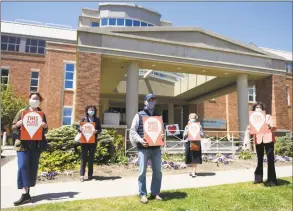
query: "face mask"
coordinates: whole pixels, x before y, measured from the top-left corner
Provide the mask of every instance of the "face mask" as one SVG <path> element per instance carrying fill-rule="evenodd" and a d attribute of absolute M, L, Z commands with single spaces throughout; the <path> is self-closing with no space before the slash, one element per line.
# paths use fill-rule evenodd
<path fill-rule="evenodd" d="M 147 102 L 147 104 L 146 105 L 149 110 L 153 110 L 155 106 L 155 102 Z"/>
<path fill-rule="evenodd" d="M 197 121 L 195 119 L 191 119 L 190 121 L 191 123 L 195 123 Z"/>
<path fill-rule="evenodd" d="M 257 108 L 256 107 L 255 111 L 259 112 L 263 110 L 261 108 Z"/>
<path fill-rule="evenodd" d="M 88 115 L 93 116 L 95 112 L 91 110 L 89 110 L 88 113 Z"/>
<path fill-rule="evenodd" d="M 36 108 L 39 107 L 40 103 L 40 100 L 36 100 L 31 99 L 29 100 L 29 104 L 32 108 Z"/>

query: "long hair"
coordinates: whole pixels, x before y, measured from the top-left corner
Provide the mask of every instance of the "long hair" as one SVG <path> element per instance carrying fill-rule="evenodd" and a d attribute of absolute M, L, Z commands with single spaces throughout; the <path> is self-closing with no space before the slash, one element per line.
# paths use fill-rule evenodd
<path fill-rule="evenodd" d="M 40 93 L 38 92 L 31 92 L 29 95 L 29 99 L 30 99 L 32 95 L 37 95 L 39 98 L 41 103 L 44 99 Z"/>
<path fill-rule="evenodd" d="M 94 115 L 92 116 L 96 117 L 97 111 L 97 110 L 96 106 L 92 105 L 87 105 L 85 108 L 85 115 L 88 116 L 88 109 L 93 108 L 94 110 Z"/>
<path fill-rule="evenodd" d="M 256 111 L 255 110 L 257 106 L 261 106 L 262 110 L 265 110 L 265 104 L 261 102 L 255 102 L 257 103 L 253 104 L 252 109 L 252 111 Z"/>

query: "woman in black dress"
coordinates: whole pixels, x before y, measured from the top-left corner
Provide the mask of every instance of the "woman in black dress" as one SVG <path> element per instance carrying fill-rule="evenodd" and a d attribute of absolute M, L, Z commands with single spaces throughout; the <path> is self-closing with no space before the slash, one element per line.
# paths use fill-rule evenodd
<path fill-rule="evenodd" d="M 192 143 L 188 140 L 185 144 L 185 163 L 188 164 L 192 164 L 192 173 L 190 173 L 190 176 L 194 178 L 196 175 L 197 164 L 202 164 L 202 159 L 201 142 L 199 141 L 192 141 Z M 184 134 L 183 135 L 184 139 L 187 139 L 188 137 L 188 124 L 190 123 L 197 122 L 195 121 L 199 118 L 198 117 L 195 113 L 191 113 L 189 116 L 189 121 L 185 128 Z M 200 125 L 200 135 L 203 136 L 204 136 L 204 134 L 202 130 L 202 128 Z"/>

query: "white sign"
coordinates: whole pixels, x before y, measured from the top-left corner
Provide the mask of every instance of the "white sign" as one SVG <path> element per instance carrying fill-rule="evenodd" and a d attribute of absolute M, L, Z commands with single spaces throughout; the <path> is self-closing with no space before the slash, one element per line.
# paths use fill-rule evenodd
<path fill-rule="evenodd" d="M 41 126 L 42 122 L 42 118 L 39 113 L 35 112 L 28 112 L 30 113 L 26 113 L 23 118 L 23 125 L 30 136 L 32 138 Z"/>
<path fill-rule="evenodd" d="M 166 128 L 167 136 L 179 135 L 180 133 L 179 129 L 179 125 L 178 124 L 174 124 L 172 125 L 166 125 Z"/>

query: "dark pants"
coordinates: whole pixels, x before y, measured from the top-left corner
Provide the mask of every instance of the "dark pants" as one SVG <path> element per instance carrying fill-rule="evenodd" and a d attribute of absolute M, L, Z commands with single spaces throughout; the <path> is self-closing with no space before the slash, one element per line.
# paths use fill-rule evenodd
<path fill-rule="evenodd" d="M 263 181 L 263 166 L 264 148 L 265 148 L 267 156 L 268 168 L 268 182 L 272 182 L 276 184 L 277 182 L 275 169 L 274 150 L 274 143 L 272 142 L 270 143 L 265 143 L 257 144 L 256 147 L 258 162 L 257 167 L 255 171 L 255 180 L 256 182 L 260 182 Z"/>
<path fill-rule="evenodd" d="M 17 182 L 18 189 L 21 189 L 25 187 L 34 187 L 36 183 L 38 170 L 39 161 L 40 155 L 40 151 L 36 150 L 28 150 L 21 152 L 17 152 L 18 163 L 18 167 Z"/>
<path fill-rule="evenodd" d="M 84 176 L 85 172 L 85 170 L 87 162 L 88 162 L 88 176 L 92 176 L 93 174 L 93 168 L 94 158 L 96 150 L 96 148 L 97 144 L 81 144 L 81 149 L 82 153 L 81 158 L 80 175 L 80 176 Z"/>

